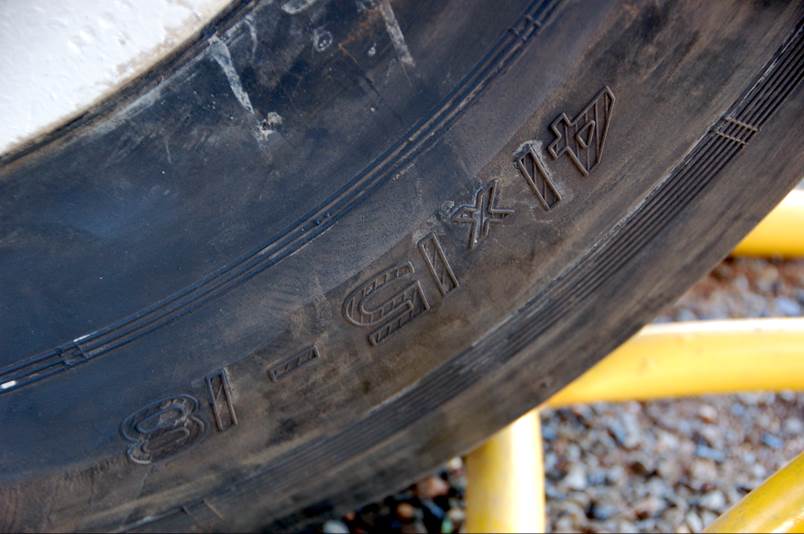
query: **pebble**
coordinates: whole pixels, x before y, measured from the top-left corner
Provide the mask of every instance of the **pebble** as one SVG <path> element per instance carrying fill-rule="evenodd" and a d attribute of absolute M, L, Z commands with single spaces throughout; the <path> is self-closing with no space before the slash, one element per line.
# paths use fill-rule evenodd
<path fill-rule="evenodd" d="M 718 413 L 716 409 L 712 406 L 708 404 L 705 404 L 699 407 L 698 416 L 703 422 L 711 424 L 716 422 L 718 418 Z"/>
<path fill-rule="evenodd" d="M 633 414 L 623 414 L 620 420 L 613 420 L 609 422 L 608 427 L 609 432 L 619 445 L 626 449 L 634 449 L 639 444 L 639 440 L 637 426 L 633 420 Z"/>
<path fill-rule="evenodd" d="M 715 512 L 719 512 L 725 509 L 726 505 L 726 499 L 724 495 L 721 491 L 711 491 L 703 496 L 700 500 L 699 503 L 702 507 Z"/>
<path fill-rule="evenodd" d="M 453 524 L 458 525 L 462 524 L 465 520 L 465 512 L 459 508 L 451 508 L 448 512 L 448 516 L 453 523 Z"/>
<path fill-rule="evenodd" d="M 797 436 L 804 433 L 804 425 L 800 419 L 796 417 L 792 417 L 785 419 L 783 424 L 783 428 L 785 433 L 790 436 Z"/>
<path fill-rule="evenodd" d="M 722 462 L 725 458 L 724 453 L 720 451 L 705 445 L 698 445 L 695 449 L 695 455 L 699 457 L 718 462 Z"/>
<path fill-rule="evenodd" d="M 800 289 L 795 292 L 796 299 L 799 303 L 800 305 L 804 306 L 804 289 Z"/>
<path fill-rule="evenodd" d="M 660 513 L 665 507 L 664 500 L 654 495 L 652 495 L 635 504 L 633 509 L 635 518 L 642 520 L 654 517 Z"/>
<path fill-rule="evenodd" d="M 700 532 L 703 528 L 703 523 L 700 517 L 694 512 L 688 512 L 685 518 L 686 524 L 690 531 L 695 533 Z"/>
<path fill-rule="evenodd" d="M 697 315 L 691 310 L 686 308 L 682 308 L 675 316 L 675 320 L 681 322 L 690 321 L 694 321 L 698 319 Z"/>
<path fill-rule="evenodd" d="M 780 297 L 775 300 L 776 309 L 780 315 L 790 317 L 799 317 L 802 313 L 801 306 L 795 301 L 786 297 Z"/>
<path fill-rule="evenodd" d="M 773 449 L 781 449 L 784 443 L 781 439 L 774 435 L 766 432 L 762 434 L 761 442 L 765 445 Z"/>
<path fill-rule="evenodd" d="M 590 506 L 587 516 L 597 520 L 604 521 L 613 517 L 619 513 L 619 509 L 612 504 L 602 501 L 593 501 Z"/>
<path fill-rule="evenodd" d="M 350 531 L 346 524 L 340 521 L 336 520 L 328 520 L 323 525 L 322 529 L 325 534 L 349 534 Z"/>
<path fill-rule="evenodd" d="M 412 504 L 406 502 L 402 502 L 397 505 L 396 512 L 397 517 L 403 520 L 409 520 L 415 517 L 416 513 L 416 510 Z"/>
<path fill-rule="evenodd" d="M 436 497 L 446 495 L 449 490 L 449 485 L 441 477 L 435 476 L 431 476 L 416 483 L 415 488 L 415 492 L 420 498 L 427 499 L 432 499 Z"/>
<path fill-rule="evenodd" d="M 650 474 L 654 471 L 650 461 L 644 456 L 640 456 L 636 458 L 636 459 L 629 463 L 628 467 L 631 473 L 641 476 L 646 476 Z"/>
<path fill-rule="evenodd" d="M 459 471 L 463 469 L 463 461 L 461 457 L 454 457 L 448 462 L 446 466 L 449 471 L 454 472 Z"/>
<path fill-rule="evenodd" d="M 580 464 L 577 464 L 572 466 L 570 470 L 563 480 L 563 485 L 574 490 L 582 490 L 586 489 L 587 485 L 586 471 L 584 466 Z"/>

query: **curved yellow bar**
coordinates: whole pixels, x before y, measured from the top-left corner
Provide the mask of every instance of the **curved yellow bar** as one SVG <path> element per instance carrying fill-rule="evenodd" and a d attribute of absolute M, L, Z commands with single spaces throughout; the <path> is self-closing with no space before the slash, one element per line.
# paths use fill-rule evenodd
<path fill-rule="evenodd" d="M 804 256 L 804 190 L 794 190 L 750 233 L 737 245 L 732 254 L 747 256 L 772 256 L 797 257 Z"/>
<path fill-rule="evenodd" d="M 756 532 L 779 533 L 804 533 L 804 452 L 796 458 L 768 479 L 706 528 L 704 532 L 717 533 L 747 533 Z"/>
<path fill-rule="evenodd" d="M 464 531 L 472 533 L 545 532 L 544 480 L 539 412 L 534 410 L 496 434 L 467 456 L 466 464 L 468 484 L 466 498 L 467 517 Z"/>
<path fill-rule="evenodd" d="M 548 401 L 549 406 L 608 401 L 648 400 L 656 398 L 750 391 L 804 390 L 804 318 L 784 319 L 731 320 L 649 325 Z"/>
<path fill-rule="evenodd" d="M 804 318 L 712 321 L 650 325 L 545 403 L 552 406 L 601 401 L 645 400 L 666 397 L 750 391 L 804 390 Z M 543 532 L 545 527 L 542 454 L 538 409 L 534 410 L 491 438 L 467 457 L 467 515 L 466 532 Z M 755 531 L 804 532 L 802 496 L 804 489 L 804 460 L 800 456 L 783 475 L 774 476 L 768 483 L 770 488 L 753 497 L 749 509 L 738 505 L 728 523 L 715 522 L 709 531 Z"/>

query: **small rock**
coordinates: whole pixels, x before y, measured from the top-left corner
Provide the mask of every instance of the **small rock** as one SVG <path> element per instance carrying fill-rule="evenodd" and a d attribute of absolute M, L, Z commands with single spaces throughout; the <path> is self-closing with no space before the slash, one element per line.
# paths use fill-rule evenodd
<path fill-rule="evenodd" d="M 716 520 L 719 514 L 716 514 L 710 511 L 704 511 L 702 515 L 702 520 L 704 527 L 705 527 L 709 525 L 714 521 Z"/>
<path fill-rule="evenodd" d="M 723 493 L 716 490 L 717 491 L 712 491 L 706 494 L 700 499 L 699 503 L 702 507 L 717 513 L 722 512 L 726 506 L 726 499 Z"/>
<path fill-rule="evenodd" d="M 660 477 L 665 480 L 672 481 L 679 478 L 681 471 L 679 463 L 674 459 L 667 459 L 659 462 L 657 468 L 657 472 Z"/>
<path fill-rule="evenodd" d="M 458 456 L 451 459 L 447 462 L 446 467 L 448 471 L 460 471 L 463 467 L 463 461 L 461 457 Z"/>
<path fill-rule="evenodd" d="M 790 417 L 784 420 L 783 427 L 785 433 L 791 436 L 798 436 L 804 433 L 804 425 L 800 419 L 795 417 Z"/>
<path fill-rule="evenodd" d="M 622 466 L 616 465 L 607 470 L 606 474 L 606 478 L 610 485 L 616 485 L 623 481 L 625 477 L 625 472 Z"/>
<path fill-rule="evenodd" d="M 697 316 L 694 312 L 687 308 L 683 308 L 676 313 L 675 318 L 676 321 L 684 322 L 685 321 L 694 321 L 699 320 Z"/>
<path fill-rule="evenodd" d="M 705 445 L 698 445 L 695 450 L 695 455 L 701 458 L 709 459 L 717 462 L 721 462 L 725 459 L 725 455 L 722 452 L 712 448 Z"/>
<path fill-rule="evenodd" d="M 640 530 L 633 524 L 629 522 L 619 522 L 615 531 L 624 534 L 639 534 Z"/>
<path fill-rule="evenodd" d="M 592 486 L 602 486 L 606 484 L 606 473 L 598 469 L 596 469 L 587 475 L 588 484 Z"/>
<path fill-rule="evenodd" d="M 568 446 L 565 454 L 566 460 L 573 463 L 581 461 L 582 452 L 580 448 L 577 444 L 572 443 Z"/>
<path fill-rule="evenodd" d="M 447 515 L 453 523 L 454 525 L 458 525 L 462 524 L 465 520 L 465 512 L 459 508 L 452 508 L 448 511 Z"/>
<path fill-rule="evenodd" d="M 342 522 L 338 520 L 328 520 L 323 525 L 322 529 L 325 534 L 349 534 L 349 528 Z"/>
<path fill-rule="evenodd" d="M 803 306 L 804 306 L 804 289 L 799 289 L 795 291 L 797 301 Z"/>
<path fill-rule="evenodd" d="M 763 481 L 767 474 L 766 468 L 758 463 L 751 466 L 751 471 L 754 476 L 757 480 L 757 484 Z"/>
<path fill-rule="evenodd" d="M 432 499 L 436 497 L 446 495 L 449 490 L 449 485 L 441 478 L 437 476 L 431 476 L 416 483 L 415 488 L 415 492 L 420 498 L 427 499 Z"/>
<path fill-rule="evenodd" d="M 639 437 L 640 431 L 636 416 L 632 413 L 622 413 L 621 420 L 613 420 L 608 423 L 607 428 L 612 437 L 616 440 L 619 445 L 628 450 L 634 449 L 638 446 L 640 441 Z"/>
<path fill-rule="evenodd" d="M 703 523 L 700 517 L 694 512 L 690 511 L 685 517 L 685 522 L 690 531 L 694 533 L 700 532 L 703 528 Z"/>
<path fill-rule="evenodd" d="M 743 293 L 750 291 L 750 285 L 745 275 L 741 274 L 733 278 L 732 283 L 735 289 Z"/>
<path fill-rule="evenodd" d="M 567 500 L 560 503 L 560 507 L 561 511 L 571 517 L 577 522 L 582 522 L 586 517 L 586 513 L 584 508 L 577 503 L 571 500 Z"/>
<path fill-rule="evenodd" d="M 743 403 L 747 405 L 756 406 L 761 405 L 767 403 L 768 395 L 761 393 L 747 392 L 749 393 L 741 393 L 736 395 Z"/>
<path fill-rule="evenodd" d="M 567 500 L 577 504 L 580 509 L 586 510 L 590 507 L 591 503 L 591 497 L 588 491 L 573 491 L 567 498 Z"/>
<path fill-rule="evenodd" d="M 396 515 L 401 519 L 406 521 L 410 520 L 416 516 L 416 510 L 410 503 L 404 502 L 397 504 L 396 511 Z"/>
<path fill-rule="evenodd" d="M 658 438 L 657 443 L 659 450 L 671 451 L 675 451 L 679 445 L 679 441 L 678 437 L 671 433 L 666 431 L 661 430 L 658 434 Z"/>
<path fill-rule="evenodd" d="M 767 432 L 762 434 L 761 441 L 763 444 L 773 449 L 781 449 L 784 444 L 782 440 L 776 436 Z"/>
<path fill-rule="evenodd" d="M 605 501 L 592 501 L 587 516 L 590 518 L 602 521 L 612 518 L 620 512 L 617 507 Z"/>
<path fill-rule="evenodd" d="M 657 516 L 666 506 L 664 500 L 655 496 L 650 496 L 636 503 L 633 509 L 634 515 L 637 519 L 642 520 Z"/>
<path fill-rule="evenodd" d="M 802 315 L 801 307 L 798 303 L 791 299 L 786 297 L 777 297 L 774 302 L 777 311 L 780 315 L 790 317 L 797 317 Z"/>
<path fill-rule="evenodd" d="M 713 481 L 717 479 L 717 470 L 711 461 L 701 460 L 697 460 L 693 462 L 690 470 L 691 478 L 697 481 L 704 482 Z"/>
<path fill-rule="evenodd" d="M 739 417 L 745 414 L 746 410 L 744 406 L 740 403 L 739 402 L 735 402 L 730 405 L 730 410 L 732 414 L 738 417 Z"/>
<path fill-rule="evenodd" d="M 706 404 L 700 407 L 698 411 L 698 417 L 703 421 L 710 424 L 715 423 L 718 419 L 718 412 L 712 405 Z"/>
<path fill-rule="evenodd" d="M 555 526 L 555 531 L 560 532 L 573 532 L 577 531 L 577 527 L 575 523 L 571 517 L 565 516 L 558 519 Z"/>
<path fill-rule="evenodd" d="M 634 474 L 641 476 L 646 476 L 650 474 L 654 471 L 653 467 L 646 457 L 639 457 L 634 460 L 628 464 L 629 470 Z"/>
<path fill-rule="evenodd" d="M 777 269 L 771 267 L 771 268 L 762 269 L 755 279 L 755 283 L 757 288 L 761 293 L 768 294 L 774 293 L 779 281 L 779 274 Z"/>
<path fill-rule="evenodd" d="M 585 468 L 581 465 L 576 464 L 572 466 L 569 472 L 561 482 L 569 488 L 575 490 L 584 490 L 587 486 L 587 481 Z"/>
<path fill-rule="evenodd" d="M 549 474 L 557 468 L 558 464 L 558 458 L 555 452 L 549 450 L 545 452 L 543 459 L 544 463 L 544 471 Z"/>

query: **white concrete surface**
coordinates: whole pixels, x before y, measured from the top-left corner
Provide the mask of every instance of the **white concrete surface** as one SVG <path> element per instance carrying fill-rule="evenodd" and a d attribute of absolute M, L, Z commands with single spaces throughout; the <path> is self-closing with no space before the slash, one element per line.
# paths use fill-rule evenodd
<path fill-rule="evenodd" d="M 7 152 L 62 124 L 110 94 L 160 60 L 173 49 L 191 37 L 228 4 L 230 0 L 0 0 L 0 153 Z"/>

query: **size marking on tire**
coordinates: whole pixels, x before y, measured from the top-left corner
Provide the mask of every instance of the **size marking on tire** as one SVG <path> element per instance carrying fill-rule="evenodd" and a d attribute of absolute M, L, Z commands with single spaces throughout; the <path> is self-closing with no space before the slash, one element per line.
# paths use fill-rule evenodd
<path fill-rule="evenodd" d="M 346 298 L 341 309 L 346 320 L 355 326 L 377 327 L 366 336 L 370 344 L 375 346 L 383 342 L 407 324 L 430 309 L 430 304 L 411 260 L 387 269 L 376 274 L 352 291 Z M 440 294 L 444 297 L 459 287 L 459 282 L 436 235 L 432 233 L 419 240 L 417 247 Z M 373 297 L 383 288 L 402 284 L 406 284 L 384 299 Z M 372 303 L 373 299 L 381 302 Z"/>
<path fill-rule="evenodd" d="M 548 151 L 553 159 L 558 159 L 561 155 L 566 154 L 581 174 L 587 176 L 594 167 L 600 162 L 609 127 L 615 97 L 609 86 L 605 86 L 592 100 L 573 120 L 566 113 L 562 113 L 550 126 L 556 138 L 548 145 Z"/>
<path fill-rule="evenodd" d="M 372 346 L 381 343 L 407 323 L 431 308 L 418 281 L 414 279 L 415 270 L 411 261 L 402 265 L 389 268 L 377 274 L 349 294 L 342 307 L 344 317 L 355 326 L 378 326 L 367 337 Z M 384 300 L 372 306 L 368 303 L 379 290 L 398 280 L 406 282 L 406 286 Z"/>
<path fill-rule="evenodd" d="M 238 424 L 228 373 L 227 369 L 219 369 L 215 373 L 208 375 L 205 379 L 210 399 L 210 406 L 217 430 L 222 432 Z"/>
<path fill-rule="evenodd" d="M 475 248 L 481 240 L 489 236 L 492 224 L 501 224 L 514 213 L 513 209 L 505 208 L 498 206 L 500 180 L 494 179 L 487 183 L 476 192 L 474 204 L 464 205 L 458 207 L 453 211 L 452 218 L 453 223 L 470 225 L 468 244 L 469 249 Z"/>
<path fill-rule="evenodd" d="M 561 199 L 560 193 L 553 182 L 552 175 L 543 159 L 540 142 L 533 141 L 524 144 L 514 155 L 514 164 L 524 178 L 544 209 L 550 211 Z"/>
<path fill-rule="evenodd" d="M 128 458 L 133 462 L 139 464 L 148 464 L 174 455 L 186 449 L 197 441 L 205 433 L 206 427 L 203 421 L 195 414 L 200 404 L 196 398 L 187 394 L 181 394 L 173 397 L 154 402 L 128 416 L 121 425 L 120 430 L 124 438 L 131 443 L 127 451 Z"/>
<path fill-rule="evenodd" d="M 446 296 L 450 292 L 458 288 L 459 283 L 435 234 L 433 232 L 419 241 L 417 246 L 442 296 Z"/>

